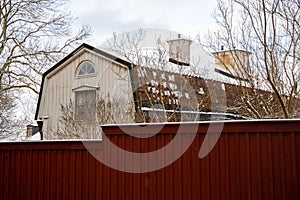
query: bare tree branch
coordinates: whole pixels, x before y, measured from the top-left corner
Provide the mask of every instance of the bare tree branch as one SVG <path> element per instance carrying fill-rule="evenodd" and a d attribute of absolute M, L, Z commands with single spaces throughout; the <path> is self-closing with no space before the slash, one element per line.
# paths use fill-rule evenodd
<path fill-rule="evenodd" d="M 65 4 L 68 0 L 1 0 L 0 3 L 0 93 L 3 92 L 9 93 L 26 89 L 38 94 L 41 80 L 41 75 L 55 63 L 59 61 L 70 50 L 82 40 L 89 36 L 90 32 L 90 27 L 81 27 L 77 33 L 74 33 L 72 26 L 74 19 L 70 13 L 66 11 Z M 11 99 L 16 98 L 13 95 Z"/>
<path fill-rule="evenodd" d="M 229 51 L 236 49 L 234 47 L 251 52 L 251 58 L 249 68 L 242 69 L 234 69 L 235 73 L 247 79 L 247 84 L 243 86 L 249 89 L 243 91 L 245 91 L 257 89 L 259 94 L 269 94 L 267 95 L 262 95 L 262 98 L 257 98 L 249 95 L 254 93 L 244 92 L 243 94 L 248 100 L 243 102 L 253 117 L 257 118 L 291 118 L 299 115 L 297 107 L 299 106 L 299 89 L 298 85 L 300 78 L 299 70 L 300 70 L 299 54 L 300 50 L 300 26 L 299 26 L 300 12 L 299 1 L 275 1 L 265 0 L 261 1 L 243 0 L 218 0 L 218 5 L 214 16 L 217 22 L 220 26 L 220 34 L 215 34 L 207 45 L 211 51 L 215 51 L 219 48 L 217 44 L 224 44 Z M 234 62 L 241 63 L 237 58 Z M 231 54 L 235 54 L 234 50 Z"/>

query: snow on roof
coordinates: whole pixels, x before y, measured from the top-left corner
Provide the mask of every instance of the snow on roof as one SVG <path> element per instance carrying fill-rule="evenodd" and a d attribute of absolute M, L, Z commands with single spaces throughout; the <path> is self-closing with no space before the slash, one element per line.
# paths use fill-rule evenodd
<path fill-rule="evenodd" d="M 202 78 L 208 80 L 220 81 L 221 82 L 238 85 L 240 81 L 220 73 L 215 70 L 216 67 L 213 55 L 205 50 L 195 42 L 192 42 L 190 49 L 190 66 L 186 66 L 180 67 L 176 64 L 169 62 L 169 55 L 168 51 L 169 47 L 166 41 L 177 39 L 179 34 L 181 39 L 191 39 L 174 31 L 161 29 L 149 28 L 145 29 L 140 29 L 120 34 L 115 37 L 110 39 L 105 42 L 98 48 L 111 54 L 134 64 L 139 63 L 138 65 L 149 68 L 162 70 L 174 73 L 179 73 L 185 75 Z M 162 53 L 161 50 L 164 50 L 163 60 L 158 61 L 161 57 Z M 137 59 L 137 52 L 139 55 L 139 59 Z M 116 43 L 118 47 L 113 47 Z"/>

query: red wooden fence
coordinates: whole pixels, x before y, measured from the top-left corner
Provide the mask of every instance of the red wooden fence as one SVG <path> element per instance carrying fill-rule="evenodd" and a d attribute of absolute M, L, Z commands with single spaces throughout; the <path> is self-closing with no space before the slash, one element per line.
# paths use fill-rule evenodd
<path fill-rule="evenodd" d="M 197 126 L 197 134 L 188 150 L 177 160 L 168 166 L 156 171 L 145 173 L 131 173 L 123 172 L 107 167 L 96 159 L 90 153 L 97 155 L 103 151 L 100 141 L 70 141 L 56 141 L 5 143 L 0 143 L 0 199 L 151 199 L 289 199 L 300 199 L 300 120 L 281 120 L 277 121 L 260 121 L 226 122 L 218 142 L 211 152 L 205 157 L 199 160 L 198 153 L 209 125 L 213 125 L 213 123 L 166 124 L 155 136 L 145 139 L 133 137 L 122 132 L 123 127 L 135 133 L 138 125 L 129 125 L 121 127 L 113 126 L 106 126 L 102 129 L 111 141 L 126 150 L 136 152 L 148 152 L 161 148 L 170 142 L 176 133 L 179 126 L 183 127 L 182 137 L 191 137 L 190 129 Z M 153 124 L 144 129 L 144 134 L 156 129 L 159 125 Z M 88 144 L 89 150 L 85 149 Z"/>

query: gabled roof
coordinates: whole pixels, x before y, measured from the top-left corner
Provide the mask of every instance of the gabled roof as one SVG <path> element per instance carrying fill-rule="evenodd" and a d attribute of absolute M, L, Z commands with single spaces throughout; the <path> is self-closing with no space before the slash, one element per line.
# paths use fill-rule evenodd
<path fill-rule="evenodd" d="M 68 60 L 72 57 L 78 52 L 83 49 L 87 49 L 94 52 L 107 58 L 115 61 L 123 65 L 128 66 L 128 68 L 131 68 L 131 62 L 130 64 L 127 60 L 126 62 L 125 60 L 115 56 L 104 51 L 92 46 L 85 43 L 84 43 L 81 45 L 69 54 L 56 64 L 44 73 L 43 76 L 44 77 L 46 76 L 52 72 Z"/>
<path fill-rule="evenodd" d="M 84 43 L 81 45 L 69 54 L 62 59 L 62 60 L 57 63 L 43 74 L 42 76 L 42 80 L 40 89 L 38 101 L 36 110 L 35 117 L 34 119 L 37 120 L 39 108 L 40 108 L 40 104 L 43 90 L 44 84 L 45 79 L 47 75 L 48 75 L 70 59 L 78 52 L 83 49 L 87 49 L 96 53 L 109 59 L 126 66 L 130 69 L 131 69 L 131 63 L 113 55 L 94 47 L 85 43 Z"/>

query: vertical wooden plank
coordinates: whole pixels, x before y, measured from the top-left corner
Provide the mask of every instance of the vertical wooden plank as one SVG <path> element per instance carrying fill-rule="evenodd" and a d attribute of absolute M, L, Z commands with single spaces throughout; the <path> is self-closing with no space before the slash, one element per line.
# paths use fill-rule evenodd
<path fill-rule="evenodd" d="M 103 168 L 102 169 L 103 164 L 98 160 L 96 160 L 95 163 L 95 190 L 96 188 L 95 195 L 95 199 L 104 199 L 103 196 L 103 185 L 106 184 L 103 180 L 104 180 L 105 175 L 103 172 L 102 174 Z M 103 149 L 97 149 L 95 153 L 95 154 L 97 158 L 99 157 L 102 150 Z"/>
<path fill-rule="evenodd" d="M 275 141 L 273 146 L 275 150 L 273 152 L 274 156 L 273 156 L 275 160 L 277 157 L 278 162 L 277 165 L 275 164 L 279 170 L 279 175 L 278 175 L 280 178 L 280 184 L 278 184 L 280 188 L 277 188 L 276 189 L 281 191 L 281 198 L 284 199 L 286 198 L 286 189 L 285 178 L 285 174 L 286 168 L 285 170 L 284 155 L 284 146 L 283 139 L 284 135 L 281 133 L 279 133 L 277 141 L 276 142 Z M 276 183 L 276 180 L 273 181 Z M 279 196 L 278 198 L 280 198 Z"/>
<path fill-rule="evenodd" d="M 50 185 L 49 187 L 50 179 L 50 150 L 45 148 L 41 154 L 40 156 L 43 157 L 43 175 L 43 186 L 41 194 L 42 194 L 42 199 L 47 200 L 49 199 L 49 191 Z M 45 189 L 46 188 L 48 189 Z"/>
<path fill-rule="evenodd" d="M 148 200 L 148 192 L 150 183 L 149 178 L 149 173 L 140 173 L 140 185 L 141 183 L 140 190 L 140 199 Z M 147 144 L 147 138 L 138 138 L 139 146 L 139 151 L 137 152 L 146 153 L 147 153 L 148 149 Z M 143 162 L 140 158 L 139 161 L 140 166 L 144 168 L 147 167 L 147 161 Z M 143 134 L 145 133 L 140 133 Z"/>
<path fill-rule="evenodd" d="M 73 71 L 75 67 L 74 65 L 74 61 L 73 60 L 70 64 L 71 66 L 67 68 L 66 67 L 67 73 L 68 74 L 70 75 L 65 76 L 65 85 L 63 91 L 64 95 L 65 93 L 64 104 L 68 104 L 70 102 L 71 96 L 71 92 L 73 87 L 71 82 L 71 78 L 74 79 L 75 77 L 75 73 L 72 73 L 72 69 Z M 72 75 L 74 76 L 71 76 Z"/>
<path fill-rule="evenodd" d="M 75 164 L 76 162 L 75 169 L 75 180 L 74 178 L 75 184 L 75 199 L 82 199 L 82 186 L 83 176 L 82 172 L 83 172 L 82 168 L 83 162 L 83 153 L 81 149 L 77 149 L 75 153 L 76 153 L 75 156 L 76 159 Z"/>
<path fill-rule="evenodd" d="M 82 152 L 82 157 L 83 155 L 82 162 L 82 170 L 81 172 L 82 176 L 81 193 L 82 193 L 81 195 L 82 199 L 88 199 L 89 193 L 88 195 L 89 187 L 89 177 L 88 175 L 89 171 L 88 163 L 89 165 L 89 160 L 88 158 L 89 154 L 87 150 L 85 149 L 83 149 Z"/>
<path fill-rule="evenodd" d="M 299 175 L 297 173 L 297 167 L 300 167 L 298 166 L 297 165 L 297 150 L 296 141 L 295 132 L 292 132 L 290 136 L 291 138 L 291 155 L 292 173 L 293 191 L 294 197 L 296 198 L 300 196 L 300 191 L 298 190 L 299 184 Z M 298 148 L 299 150 L 299 147 Z M 285 193 L 285 190 L 284 191 Z"/>
<path fill-rule="evenodd" d="M 111 191 L 110 190 L 111 181 L 110 174 L 111 176 L 110 169 L 110 168 L 105 165 L 102 165 L 102 166 L 103 171 L 102 169 L 103 178 L 100 179 L 104 182 L 102 182 L 102 193 L 103 193 L 102 195 L 103 199 L 111 199 L 110 194 Z M 110 155 L 110 149 L 107 148 L 102 150 L 103 152 L 104 153 Z"/>
<path fill-rule="evenodd" d="M 46 112 L 42 114 L 48 113 L 47 114 L 49 113 L 49 116 L 55 116 L 54 109 L 55 111 L 55 88 L 54 81 L 51 79 L 53 78 L 49 79 L 46 78 L 48 85 L 47 90 L 46 90 L 48 94 L 46 94 L 46 98 L 49 99 L 49 102 L 53 102 L 54 103 L 50 106 L 48 106 L 44 105 L 45 109 L 46 107 Z M 48 125 L 47 130 L 51 130 L 50 129 L 51 124 L 53 124 L 55 119 L 49 118 L 49 120 L 47 122 Z M 44 139 L 52 139 L 51 136 L 47 136 L 51 134 L 45 134 L 46 138 Z M 47 103 L 46 99 L 45 100 L 45 104 L 47 104 L 46 101 Z"/>
<path fill-rule="evenodd" d="M 155 194 L 156 199 L 163 199 L 165 195 L 164 191 L 165 191 L 166 186 L 165 185 L 165 168 L 161 169 L 159 169 L 159 170 L 155 172 L 156 183 L 154 186 L 156 185 Z M 156 142 L 156 148 L 157 150 L 163 148 L 161 147 L 165 145 L 164 140 L 164 134 L 157 134 L 155 138 L 156 138 L 155 144 Z M 162 151 L 162 154 L 156 158 L 156 162 L 165 162 L 165 156 L 164 158 L 165 151 Z"/>
<path fill-rule="evenodd" d="M 274 175 L 273 170 L 272 153 L 272 145 L 273 147 L 272 140 L 272 134 L 274 133 L 267 133 L 268 147 L 268 162 L 269 178 L 269 191 L 271 199 L 274 199 Z"/>
<path fill-rule="evenodd" d="M 247 199 L 252 199 L 251 186 L 251 168 L 252 168 L 250 160 L 251 159 L 250 152 L 250 147 L 251 149 L 250 142 L 250 138 L 249 133 L 246 133 L 246 139 L 245 143 L 246 153 L 246 158 L 247 174 Z"/>
<path fill-rule="evenodd" d="M 2 178 L 3 186 L 3 199 L 7 199 L 9 198 L 8 193 L 9 195 L 9 167 L 10 167 L 9 165 L 10 155 L 9 151 L 4 151 L 3 156 L 4 156 L 3 169 L 3 180 Z"/>
<path fill-rule="evenodd" d="M 255 134 L 251 133 L 248 133 L 248 146 L 249 164 L 249 181 L 250 195 L 250 199 L 254 199 L 254 198 L 258 199 L 257 191 L 256 187 L 257 187 L 256 181 L 257 177 L 257 170 L 256 165 L 257 155 L 255 151 L 257 151 L 257 148 L 252 144 L 254 143 L 255 145 Z"/>
<path fill-rule="evenodd" d="M 0 150 L 0 166 L 1 164 L 0 171 L 0 175 L 1 179 L 4 178 L 5 164 L 4 153 L 5 151 Z M 0 199 L 4 199 L 4 181 L 0 181 Z"/>
<path fill-rule="evenodd" d="M 260 179 L 261 175 L 260 170 L 260 164 L 259 166 L 260 160 L 260 150 L 259 137 L 255 134 L 251 133 L 253 134 L 249 134 L 249 147 L 250 145 L 249 151 L 249 155 L 250 159 L 249 159 L 251 167 L 250 170 L 250 181 L 251 195 L 252 199 L 261 199 L 261 191 L 259 190 L 261 187 L 261 183 Z"/>
<path fill-rule="evenodd" d="M 70 199 L 75 199 L 76 194 L 75 193 L 75 187 L 77 178 L 76 177 L 76 162 L 77 150 L 70 149 L 69 152 L 69 156 L 70 158 L 69 163 L 66 163 L 66 166 L 69 173 L 69 179 L 68 177 L 69 182 L 68 187 L 68 195 Z"/>
<path fill-rule="evenodd" d="M 63 150 L 62 159 L 62 172 L 63 176 L 62 183 L 62 190 L 63 192 L 62 197 L 63 199 L 67 199 L 70 198 L 70 181 L 69 181 L 72 175 L 70 172 L 71 172 L 71 168 L 74 168 L 69 166 L 74 166 L 74 163 L 71 163 L 70 156 L 70 154 L 71 150 Z"/>
<path fill-rule="evenodd" d="M 230 169 L 229 152 L 229 139 L 230 135 L 229 133 L 225 133 L 225 159 L 224 164 L 226 167 L 226 196 L 228 200 L 230 199 L 230 186 L 231 188 L 230 181 Z"/>
<path fill-rule="evenodd" d="M 55 199 L 56 197 L 56 192 L 55 194 L 56 187 L 57 169 L 56 152 L 57 154 L 56 149 L 51 149 L 53 150 L 49 150 L 49 183 L 49 199 Z"/>
<path fill-rule="evenodd" d="M 59 96 L 58 89 L 58 85 L 57 74 L 55 75 L 48 80 L 52 82 L 53 90 L 53 91 L 52 95 L 53 101 L 51 101 L 53 106 L 50 111 L 51 112 L 52 112 L 51 118 L 49 118 L 51 121 L 50 126 L 52 127 L 48 127 L 48 131 L 49 130 L 53 128 L 55 131 L 55 125 L 57 122 L 58 111 L 59 107 L 58 102 L 58 94 Z M 49 126 L 49 123 L 48 124 Z"/>
<path fill-rule="evenodd" d="M 126 199 L 126 195 L 127 191 L 126 187 L 127 185 L 125 177 L 126 177 L 125 172 L 120 172 L 119 170 L 118 174 L 117 187 L 118 194 L 117 198 L 120 199 Z M 119 148 L 123 148 L 126 149 L 125 136 L 126 135 L 120 135 L 117 140 L 117 144 Z M 118 166 L 124 167 L 126 162 L 127 162 L 122 154 L 122 152 L 118 152 Z"/>
<path fill-rule="evenodd" d="M 157 187 L 156 189 L 157 181 L 156 177 L 157 171 L 153 171 L 148 173 L 149 176 L 147 177 L 149 178 L 148 183 L 149 181 L 148 187 L 148 191 L 147 189 L 148 195 L 148 199 L 151 200 L 158 199 L 157 197 L 159 190 Z M 160 133 L 156 133 L 158 134 L 154 137 L 151 137 L 146 139 L 147 141 L 148 151 L 146 152 L 150 152 L 155 151 L 156 147 L 156 139 Z M 148 160 L 149 165 L 152 162 L 154 162 L 149 159 Z"/>
<path fill-rule="evenodd" d="M 234 138 L 236 146 L 236 150 L 234 156 L 235 154 L 234 159 L 233 157 L 236 173 L 235 171 L 236 175 L 233 177 L 235 178 L 236 186 L 235 190 L 236 192 L 236 198 L 238 199 L 242 199 L 241 196 L 242 191 L 241 190 L 241 171 L 240 164 L 241 166 L 240 153 L 240 147 L 239 134 L 241 133 L 235 132 L 234 134 Z"/>
<path fill-rule="evenodd" d="M 270 164 L 271 159 L 270 156 L 270 148 L 269 133 L 264 133 L 266 134 L 260 134 L 261 142 L 261 160 L 262 186 L 262 191 L 263 199 L 274 199 L 272 198 L 273 196 L 273 182 L 272 171 L 272 167 Z"/>
<path fill-rule="evenodd" d="M 220 178 L 219 180 L 220 175 L 219 170 L 220 172 L 219 161 L 219 143 L 218 141 L 209 154 L 209 166 L 210 184 L 210 198 L 213 199 L 220 199 L 220 183 L 219 185 Z M 215 133 L 208 133 L 211 134 L 217 134 Z M 215 137 L 214 135 L 213 137 Z"/>
<path fill-rule="evenodd" d="M 57 78 L 58 84 L 57 91 L 58 95 L 57 99 L 58 101 L 58 105 L 57 110 L 59 110 L 60 105 L 64 105 L 63 99 L 64 97 L 64 84 L 65 84 L 64 80 L 66 79 L 65 76 L 69 76 L 71 75 L 67 75 L 66 72 L 67 72 L 66 68 L 63 68 L 61 71 L 61 73 L 57 73 Z M 56 116 L 58 119 L 59 117 L 59 111 Z"/>
<path fill-rule="evenodd" d="M 32 150 L 28 150 L 26 153 L 26 172 L 25 170 L 26 178 L 25 194 L 25 198 L 28 199 L 32 199 L 32 174 L 33 176 L 32 169 L 32 156 L 33 158 L 32 154 Z"/>
<path fill-rule="evenodd" d="M 59 149 L 59 150 L 56 151 L 56 170 L 57 176 L 56 183 L 56 187 L 55 191 L 57 199 L 61 199 L 63 197 L 62 193 L 63 195 L 62 187 L 63 189 L 63 175 L 64 177 L 63 170 L 63 152 L 64 150 Z"/>
<path fill-rule="evenodd" d="M 191 147 L 191 145 L 181 157 L 180 159 L 182 164 L 181 172 L 182 176 L 182 182 L 181 180 L 182 188 L 182 197 L 180 198 L 191 199 L 192 197 L 192 185 L 191 185 L 193 173 L 192 170 L 193 156 L 192 154 L 193 152 Z M 192 138 L 190 133 L 183 133 L 183 140 L 190 140 Z M 183 143 L 183 141 L 182 141 L 181 146 Z"/>
<path fill-rule="evenodd" d="M 126 200 L 130 200 L 133 199 L 133 194 L 136 193 L 136 188 L 133 187 L 134 183 L 133 182 L 133 177 L 135 177 L 135 175 L 127 173 L 125 173 L 125 191 L 125 198 Z M 133 152 L 133 146 L 132 137 L 123 135 L 123 138 L 125 142 L 125 147 L 127 151 L 132 152 Z M 132 164 L 133 165 L 134 163 L 133 158 L 129 158 L 128 160 L 124 160 L 124 162 L 127 162 Z"/>
<path fill-rule="evenodd" d="M 174 200 L 178 199 L 182 199 L 183 198 L 182 195 L 182 158 L 179 158 L 179 159 L 175 161 L 172 163 L 173 169 L 172 173 L 173 179 L 173 198 Z M 180 153 L 182 149 L 181 142 L 182 138 L 178 144 L 172 143 L 176 145 L 173 146 L 173 152 L 175 153 L 179 151 Z M 179 137 L 184 137 L 181 135 L 180 135 Z M 181 133 L 177 133 L 178 134 L 183 134 Z M 172 134 L 176 134 L 176 133 L 172 133 Z M 173 136 L 174 138 L 174 135 Z"/>
<path fill-rule="evenodd" d="M 60 81 L 60 73 L 57 73 L 55 76 L 55 106 L 54 111 L 55 109 L 55 115 L 51 118 L 55 118 L 52 124 L 51 125 L 52 127 L 51 128 L 55 130 L 57 129 L 57 123 L 59 119 L 60 114 L 59 107 L 60 109 L 61 92 L 61 85 L 62 83 Z M 56 195 L 60 195 L 58 194 L 56 193 Z"/>
<path fill-rule="evenodd" d="M 221 134 L 219 140 L 218 138 L 218 143 L 219 149 L 218 147 L 219 167 L 219 186 L 220 184 L 219 192 L 219 196 L 220 196 L 224 197 L 221 199 L 226 199 L 226 168 L 224 160 L 225 160 L 225 154 L 226 152 L 224 142 L 224 134 L 225 133 Z"/>
<path fill-rule="evenodd" d="M 200 185 L 199 189 L 200 193 L 200 199 L 210 199 L 210 189 L 211 185 L 210 180 L 210 169 L 209 171 L 210 163 L 210 154 L 209 154 L 205 157 L 200 159 Z M 200 140 L 202 146 L 204 140 L 205 134 L 206 133 L 202 133 L 201 135 L 201 139 Z"/>
<path fill-rule="evenodd" d="M 68 78 L 73 77 L 75 77 L 74 74 L 70 74 L 69 72 L 70 72 L 69 68 L 72 68 L 72 63 L 69 63 L 70 67 L 67 67 L 63 69 L 64 71 L 64 73 L 61 73 L 60 76 L 61 85 L 60 94 L 61 98 L 60 96 L 60 104 L 65 105 L 68 103 L 67 98 L 67 94 L 70 92 L 66 91 L 66 90 L 68 82 Z"/>
<path fill-rule="evenodd" d="M 172 163 L 172 164 L 166 167 L 165 168 L 165 181 L 164 185 L 166 185 L 165 194 L 165 199 L 174 199 L 174 185 L 177 183 L 174 183 L 174 176 L 173 169 L 174 163 Z M 173 137 L 171 133 L 170 133 L 162 135 L 164 136 L 164 144 L 166 145 L 168 141 L 171 141 Z M 167 160 L 167 156 L 169 156 L 166 151 L 164 156 Z"/>
<path fill-rule="evenodd" d="M 297 181 L 296 186 L 297 192 L 297 196 L 300 196 L 300 133 L 298 129 L 296 132 L 295 130 L 295 155 L 296 159 L 295 160 L 296 168 L 296 172 L 297 176 L 296 177 Z"/>
<path fill-rule="evenodd" d="M 38 181 L 38 176 L 40 168 L 39 170 L 38 165 L 38 150 L 32 150 L 32 157 L 31 161 L 32 165 L 32 175 L 31 173 L 32 179 L 31 186 L 30 191 L 31 189 L 32 198 L 30 199 L 34 200 L 37 199 L 38 193 L 39 191 L 38 184 L 39 186 Z"/>
<path fill-rule="evenodd" d="M 140 174 L 138 173 L 134 174 L 132 174 L 133 178 L 132 192 L 133 198 L 134 199 L 138 200 L 141 199 L 141 181 Z M 140 143 L 138 139 L 134 138 L 132 138 L 132 148 L 133 152 L 139 152 L 140 150 Z M 138 159 L 134 159 L 133 164 L 133 166 L 137 166 L 139 165 L 139 161 Z"/>
<path fill-rule="evenodd" d="M 26 159 L 26 155 L 27 151 L 25 150 L 20 150 L 20 154 L 21 158 L 20 158 L 22 165 L 21 164 L 20 179 L 20 192 L 24 198 L 25 195 L 26 189 L 26 170 L 27 166 Z"/>
<path fill-rule="evenodd" d="M 40 172 L 39 170 L 39 176 L 38 180 L 40 191 L 38 197 L 38 199 L 43 199 L 44 191 L 45 193 L 45 188 L 48 188 L 46 187 L 45 186 L 45 179 L 46 175 L 45 170 L 45 163 L 46 165 L 45 160 L 46 160 L 45 157 L 46 157 L 45 154 L 46 150 L 44 149 L 43 149 L 39 151 L 38 160 Z"/>
<path fill-rule="evenodd" d="M 95 155 L 96 151 L 97 150 L 91 149 L 90 148 L 89 152 L 93 153 L 91 154 L 88 153 L 88 185 L 88 199 L 92 199 L 90 200 L 96 199 L 96 187 L 95 189 L 96 181 L 96 161 L 94 157 L 91 155 Z"/>
<path fill-rule="evenodd" d="M 267 162 L 268 164 L 267 149 L 267 135 L 265 134 L 258 134 L 260 138 L 260 143 L 261 159 L 260 163 L 261 167 L 261 172 L 262 190 L 262 198 L 265 199 L 270 199 L 269 193 L 268 191 L 268 187 L 269 183 L 268 180 L 269 179 L 268 172 L 268 167 Z"/>
<path fill-rule="evenodd" d="M 16 166 L 15 170 L 16 176 L 15 174 L 15 179 L 16 183 L 20 183 L 19 184 L 15 185 L 14 196 L 15 199 L 19 199 L 24 195 L 22 194 L 21 196 L 20 190 L 22 182 L 21 181 L 21 169 L 22 165 L 21 160 L 21 154 L 20 150 L 16 150 L 15 153 L 15 166 Z M 0 162 L 1 164 L 1 160 Z M 1 178 L 1 174 L 0 176 Z M 0 191 L 1 193 L 1 189 Z"/>
<path fill-rule="evenodd" d="M 7 169 L 8 177 L 9 177 L 8 180 L 7 184 L 8 186 L 8 199 L 11 199 L 15 196 L 12 195 L 16 192 L 14 190 L 15 188 L 15 183 L 18 182 L 15 178 L 16 178 L 15 175 L 16 174 L 15 169 L 16 171 L 15 166 L 15 151 L 10 151 L 9 154 L 9 158 L 8 162 L 9 164 L 9 168 Z"/>
<path fill-rule="evenodd" d="M 263 179 L 262 172 L 262 162 L 261 164 L 262 157 L 261 138 L 259 133 L 256 133 L 256 146 L 258 151 L 257 154 L 257 166 L 256 164 L 257 170 L 257 183 L 256 181 L 257 186 L 257 190 L 258 198 L 256 199 L 263 199 L 263 191 L 262 177 Z"/>
<path fill-rule="evenodd" d="M 200 160 L 198 156 L 199 148 L 200 150 L 199 139 L 199 133 L 197 133 L 192 144 L 190 148 L 191 150 L 191 171 L 189 174 L 189 175 L 191 179 L 191 199 L 200 199 L 200 164 Z"/>
<path fill-rule="evenodd" d="M 238 159 L 237 161 L 238 153 L 237 155 L 239 148 L 238 150 L 237 134 L 235 133 L 230 133 L 229 136 L 229 165 L 230 169 L 229 176 L 230 194 L 230 199 L 239 199 L 239 187 L 237 181 L 239 175 L 237 169 Z"/>
<path fill-rule="evenodd" d="M 283 142 L 283 149 L 285 168 L 285 182 L 284 180 L 286 187 L 286 199 L 291 199 L 300 198 L 296 196 L 295 195 L 294 188 L 294 184 L 297 184 L 293 182 L 293 169 L 292 165 L 293 161 L 292 152 L 292 138 L 290 133 L 284 133 Z"/>
<path fill-rule="evenodd" d="M 282 143 L 281 141 L 280 143 L 280 138 L 282 142 L 282 135 L 283 134 L 277 135 L 279 134 L 272 134 L 272 159 L 273 163 L 274 181 L 274 198 L 277 199 L 282 199 L 286 198 L 284 196 L 286 195 L 282 195 L 286 192 L 283 192 L 285 186 L 284 183 L 285 182 L 281 179 L 283 178 L 282 173 L 283 171 L 282 166 L 283 152 Z"/>
<path fill-rule="evenodd" d="M 229 182 L 228 184 L 229 176 L 229 172 L 228 153 L 228 134 L 226 133 L 222 133 L 220 137 L 218 142 L 219 146 L 219 166 L 220 170 L 219 171 L 220 191 L 220 195 L 222 198 L 223 199 L 227 199 L 229 200 Z"/>
<path fill-rule="evenodd" d="M 250 188 L 249 190 L 250 184 L 248 178 L 250 173 L 249 168 L 249 155 L 247 149 L 248 133 L 240 133 L 238 134 L 239 142 L 239 147 L 238 145 L 239 151 L 239 161 L 238 166 L 240 174 L 240 183 L 239 181 L 240 189 L 240 199 L 251 199 L 249 198 L 250 192 Z"/>
<path fill-rule="evenodd" d="M 110 183 L 109 187 L 110 191 L 110 199 L 117 199 L 118 187 L 117 188 L 118 184 L 117 182 L 118 174 L 119 174 L 117 170 L 111 168 L 110 171 Z M 118 158 L 117 157 L 117 152 L 111 151 L 110 154 L 111 158 L 110 158 L 113 163 L 117 163 Z M 115 144 L 117 144 L 117 137 L 119 136 L 113 135 L 108 138 Z"/>
<path fill-rule="evenodd" d="M 147 199 L 149 199 L 148 195 L 149 195 L 148 191 L 150 183 L 149 173 L 141 173 L 140 176 L 140 184 L 141 182 L 140 191 L 140 195 L 141 199 L 149 200 Z"/>

